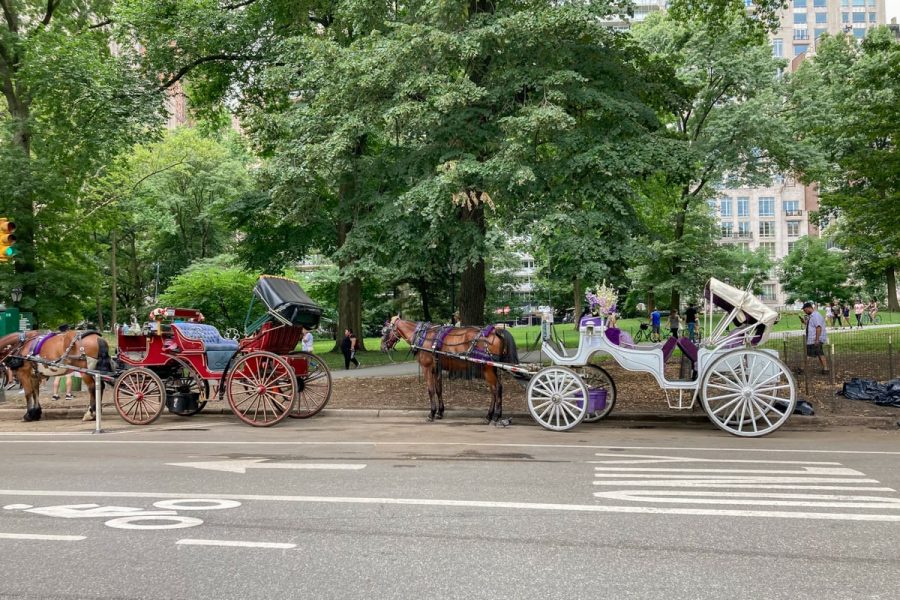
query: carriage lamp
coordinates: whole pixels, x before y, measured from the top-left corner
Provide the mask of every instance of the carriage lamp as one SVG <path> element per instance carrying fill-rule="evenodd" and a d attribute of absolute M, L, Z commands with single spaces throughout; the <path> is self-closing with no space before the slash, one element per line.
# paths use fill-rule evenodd
<path fill-rule="evenodd" d="M 17 287 L 11 290 L 11 298 L 14 304 L 18 304 L 21 300 L 23 295 L 23 290 Z"/>

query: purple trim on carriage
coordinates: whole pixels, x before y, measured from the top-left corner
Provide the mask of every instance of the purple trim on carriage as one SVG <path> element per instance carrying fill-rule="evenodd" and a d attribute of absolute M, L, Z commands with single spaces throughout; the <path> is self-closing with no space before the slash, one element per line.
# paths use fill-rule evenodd
<path fill-rule="evenodd" d="M 606 328 L 605 334 L 609 342 L 614 345 L 620 345 L 621 341 L 621 337 L 622 333 L 620 329 L 616 328 Z"/>
<path fill-rule="evenodd" d="M 604 318 L 599 316 L 586 315 L 586 316 L 581 317 L 579 324 L 579 328 L 585 328 L 591 326 L 597 328 L 603 325 Z"/>
<path fill-rule="evenodd" d="M 677 339 L 677 346 L 696 365 L 698 353 L 698 347 L 688 338 L 682 337 Z"/>
<path fill-rule="evenodd" d="M 33 356 L 39 355 L 43 345 L 46 341 L 56 336 L 60 332 L 51 332 L 38 339 L 32 349 L 31 354 Z"/>
<path fill-rule="evenodd" d="M 677 339 L 674 337 L 669 337 L 662 348 L 663 360 L 665 363 L 671 355 L 677 345 Z"/>

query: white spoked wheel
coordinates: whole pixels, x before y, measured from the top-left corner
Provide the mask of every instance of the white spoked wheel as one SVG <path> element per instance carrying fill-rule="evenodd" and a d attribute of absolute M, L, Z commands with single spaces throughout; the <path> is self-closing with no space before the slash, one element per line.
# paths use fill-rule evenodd
<path fill-rule="evenodd" d="M 541 370 L 531 379 L 527 388 L 527 404 L 532 417 L 545 428 L 557 431 L 568 430 L 582 421 L 587 411 L 588 388 L 580 376 L 570 368 L 559 366 L 550 366 Z"/>
<path fill-rule="evenodd" d="M 706 370 L 701 381 L 701 401 L 708 416 L 715 425 L 727 432 L 741 437 L 758 437 L 771 433 L 784 424 L 793 412 L 797 401 L 796 385 L 788 367 L 775 356 L 764 351 L 755 349 L 737 349 L 716 358 Z"/>
<path fill-rule="evenodd" d="M 600 389 L 605 390 L 606 394 L 605 403 L 604 407 L 599 410 L 591 411 L 587 412 L 583 420 L 586 422 L 595 422 L 600 420 L 609 415 L 615 405 L 617 392 L 616 387 L 611 375 L 603 368 L 593 364 L 588 364 L 579 370 L 585 383 L 586 383 L 590 391 Z"/>

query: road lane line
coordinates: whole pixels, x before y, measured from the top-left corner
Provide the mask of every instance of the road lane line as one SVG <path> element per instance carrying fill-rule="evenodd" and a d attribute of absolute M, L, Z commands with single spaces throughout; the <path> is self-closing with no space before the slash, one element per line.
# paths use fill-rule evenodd
<path fill-rule="evenodd" d="M 817 490 L 869 491 L 890 492 L 896 492 L 895 488 L 885 487 L 851 486 L 829 485 L 779 485 L 740 483 L 720 483 L 704 481 L 668 480 L 644 480 L 626 482 L 630 487 L 640 486 L 645 487 L 687 487 L 720 488 L 755 489 Z M 592 485 L 612 487 L 620 487 L 626 483 L 618 480 L 596 481 Z"/>
<path fill-rule="evenodd" d="M 645 468 L 623 467 L 595 467 L 595 471 L 600 472 L 655 473 L 723 473 L 780 474 L 853 476 L 865 477 L 865 473 L 849 468 L 830 468 L 806 467 L 801 469 L 785 470 L 743 469 L 692 469 L 670 468 Z"/>
<path fill-rule="evenodd" d="M 237 541 L 221 540 L 197 539 L 181 539 L 176 542 L 176 545 L 211 546 L 234 547 L 258 548 L 279 549 L 289 549 L 296 548 L 296 544 L 286 543 L 260 542 Z"/>
<path fill-rule="evenodd" d="M 63 535 L 32 534 L 10 533 L 0 533 L 0 539 L 25 540 L 59 541 L 80 541 L 86 539 L 86 536 Z"/>
<path fill-rule="evenodd" d="M 555 512 L 600 513 L 619 513 L 640 514 L 771 518 L 822 520 L 882 522 L 900 523 L 900 514 L 867 514 L 713 509 L 642 507 L 517 502 L 408 498 L 305 496 L 293 496 L 238 494 L 181 493 L 119 492 L 35 490 L 0 490 L 0 496 L 49 496 L 155 498 L 187 498 L 194 497 L 287 503 L 376 505 L 387 506 L 417 506 L 498 509 Z"/>
<path fill-rule="evenodd" d="M 819 477 L 815 476 L 805 477 L 796 477 L 737 475 L 721 475 L 715 474 L 707 476 L 692 474 L 678 474 L 674 475 L 658 474 L 599 473 L 595 473 L 594 478 L 602 480 L 615 480 L 626 486 L 625 480 L 689 480 L 698 481 L 748 483 L 835 483 L 846 484 L 869 483 L 879 484 L 880 480 L 869 478 L 857 478 Z"/>
<path fill-rule="evenodd" d="M 85 444 L 156 445 L 261 446 L 329 446 L 404 447 L 476 447 L 509 448 L 566 449 L 576 449 L 593 450 L 597 449 L 636 450 L 664 450 L 710 452 L 775 453 L 825 454 L 880 455 L 900 455 L 900 451 L 832 450 L 801 449 L 697 447 L 663 447 L 600 445 L 554 444 L 481 443 L 459 442 L 386 442 L 366 441 L 344 442 L 312 441 L 239 441 L 233 440 L 211 441 L 189 440 L 126 440 L 104 439 L 82 439 L 78 440 L 0 440 L 0 444 Z"/>
<path fill-rule="evenodd" d="M 900 510 L 900 498 L 820 494 L 802 494 L 702 491 L 627 490 L 593 493 L 596 498 L 636 502 L 725 505 L 786 506 L 809 508 L 855 508 Z"/>
<path fill-rule="evenodd" d="M 678 461 L 668 460 L 593 460 L 585 461 L 589 464 L 611 465 L 618 464 L 638 464 L 679 463 L 731 463 L 754 464 L 772 464 L 795 465 L 819 465 L 840 466 L 843 464 L 838 462 L 800 461 L 789 461 L 776 459 L 768 460 L 764 458 L 746 459 L 722 459 L 700 458 L 688 458 L 680 457 Z M 612 454 L 600 453 L 595 453 L 595 456 L 611 456 L 621 457 L 625 456 L 642 457 L 647 455 L 624 455 L 621 453 Z"/>

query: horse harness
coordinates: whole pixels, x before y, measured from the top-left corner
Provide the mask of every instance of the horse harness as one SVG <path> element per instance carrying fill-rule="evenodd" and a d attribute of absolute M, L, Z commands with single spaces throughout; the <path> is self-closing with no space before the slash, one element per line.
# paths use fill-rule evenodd
<path fill-rule="evenodd" d="M 29 359 L 38 357 L 45 342 L 64 332 L 51 332 L 39 337 L 35 335 L 28 336 L 28 332 L 20 332 L 19 337 L 19 344 L 6 355 L 5 360 L 9 360 L 10 368 L 17 369 L 22 367 L 17 363 L 29 361 L 36 375 L 40 366 L 56 368 L 71 364 L 78 361 L 87 361 L 88 357 L 83 346 L 79 348 L 79 354 L 71 355 L 72 350 L 78 342 L 92 335 L 101 336 L 98 331 L 89 331 L 77 332 L 63 352 L 57 360 L 49 361 L 42 365 Z M 34 342 L 28 352 L 27 356 L 21 356 L 17 354 L 30 343 Z"/>
<path fill-rule="evenodd" d="M 416 327 L 411 337 L 411 350 L 414 355 L 421 349 L 432 351 L 441 351 L 446 338 L 453 329 L 478 329 L 474 327 L 467 327 L 459 328 L 452 325 L 432 325 L 427 322 L 417 322 Z M 461 354 L 465 356 L 472 356 L 478 358 L 489 359 L 493 357 L 487 349 L 489 345 L 488 339 L 495 331 L 495 325 L 489 325 L 479 331 L 478 335 L 472 339 L 467 350 Z M 430 348 L 425 348 L 427 337 L 430 332 L 436 332 Z M 396 336 L 396 324 L 392 324 L 393 332 Z M 484 344 L 484 349 L 478 347 L 479 342 Z"/>

